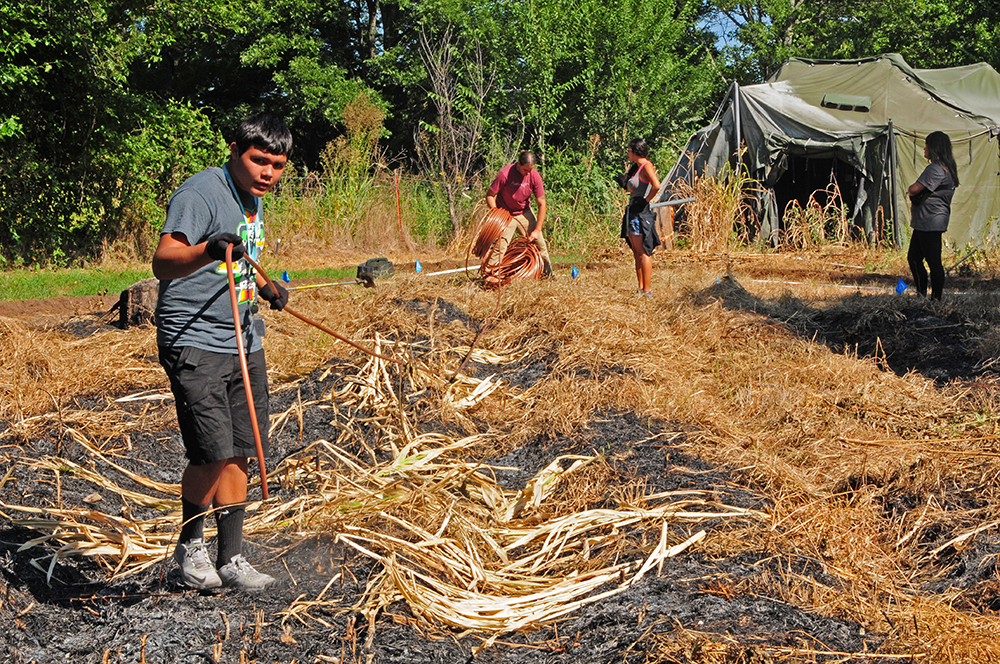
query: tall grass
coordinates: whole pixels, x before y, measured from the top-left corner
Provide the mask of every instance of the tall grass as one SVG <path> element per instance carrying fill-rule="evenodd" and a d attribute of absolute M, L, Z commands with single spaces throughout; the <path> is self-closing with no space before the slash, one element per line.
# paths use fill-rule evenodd
<path fill-rule="evenodd" d="M 384 251 L 412 247 L 408 228 L 414 219 L 410 203 L 412 198 L 404 181 L 385 167 L 385 160 L 377 141 L 383 129 L 384 111 L 361 94 L 344 110 L 346 133 L 326 145 L 320 155 L 320 170 L 308 174 L 288 173 L 269 202 L 269 224 L 271 236 L 282 239 L 288 246 L 304 241 L 310 244 L 332 244 L 351 249 Z M 404 199 L 406 203 L 406 225 L 403 220 Z"/>
<path fill-rule="evenodd" d="M 481 180 L 472 183 L 462 192 L 472 200 L 469 215 L 456 235 L 451 226 L 446 195 L 439 183 L 419 176 L 405 175 L 396 180 L 392 172 L 381 169 L 374 174 L 363 176 L 364 186 L 359 188 L 357 180 L 310 175 L 305 177 L 294 175 L 283 178 L 280 190 L 266 200 L 268 233 L 273 240 L 281 239 L 286 248 L 298 244 L 327 244 L 360 251 L 406 252 L 414 248 L 429 249 L 450 247 L 461 253 L 478 213 L 485 204 L 486 183 Z M 599 183 L 597 196 L 580 196 L 576 191 L 548 190 L 546 196 L 548 207 L 545 234 L 553 253 L 586 255 L 617 241 L 621 213 L 615 206 L 616 193 L 609 184 Z"/>
<path fill-rule="evenodd" d="M 390 169 L 375 142 L 371 141 L 372 125 L 381 119 L 377 114 L 358 111 L 354 116 L 359 126 L 349 124 L 347 134 L 327 146 L 321 154 L 322 170 L 305 174 L 287 172 L 275 193 L 266 200 L 269 237 L 281 240 L 286 249 L 298 245 L 331 245 L 358 251 L 411 252 L 415 250 L 442 249 L 463 254 L 485 204 L 485 195 L 494 173 L 485 171 L 467 182 L 460 192 L 464 217 L 457 230 L 452 227 L 447 191 L 439 179 Z M 617 242 L 624 198 L 602 171 L 593 167 L 597 141 L 592 141 L 593 147 L 588 157 L 581 160 L 575 153 L 553 155 L 544 174 L 548 209 L 544 231 L 554 254 L 588 255 Z"/>
<path fill-rule="evenodd" d="M 676 183 L 672 188 L 673 198 L 694 198 L 681 209 L 678 231 L 683 245 L 697 252 L 716 253 L 754 246 L 761 249 L 768 245 L 771 239 L 779 250 L 798 251 L 833 245 L 847 246 L 857 239 L 866 239 L 861 229 L 854 225 L 837 182 L 812 192 L 804 205 L 794 198 L 784 208 L 777 232 L 772 238 L 761 236 L 761 212 L 774 197 L 761 183 L 749 176 L 743 166 L 735 171 L 727 164 L 717 178 L 707 175 L 695 177 L 692 182 L 683 181 Z M 880 207 L 875 223 L 879 229 L 874 236 L 882 237 L 885 225 L 884 215 Z"/>
<path fill-rule="evenodd" d="M 295 176 L 284 179 L 280 190 L 267 201 L 268 232 L 273 239 L 282 238 L 287 245 L 303 242 L 336 245 L 349 249 L 386 251 L 408 249 L 415 241 L 421 245 L 440 246 L 447 241 L 450 229 L 443 197 L 429 182 L 419 178 L 401 177 L 397 183 L 392 173 L 382 170 L 361 177 Z"/>
<path fill-rule="evenodd" d="M 784 227 L 781 237 L 781 246 L 792 249 L 806 249 L 825 244 L 847 245 L 851 239 L 851 223 L 847 207 L 842 198 L 839 186 L 834 181 L 827 188 L 812 191 L 804 207 L 795 198 L 786 205 L 783 217 Z M 825 203 L 819 202 L 825 198 Z"/>
<path fill-rule="evenodd" d="M 725 252 L 740 246 L 745 246 L 758 235 L 759 223 L 753 213 L 752 201 L 759 195 L 761 188 L 758 182 L 750 177 L 743 168 L 734 171 L 727 165 L 718 178 L 710 176 L 696 177 L 692 182 L 680 181 L 674 188 L 674 198 L 694 198 L 692 202 L 685 204 L 678 231 L 686 237 L 686 246 L 698 252 Z"/>

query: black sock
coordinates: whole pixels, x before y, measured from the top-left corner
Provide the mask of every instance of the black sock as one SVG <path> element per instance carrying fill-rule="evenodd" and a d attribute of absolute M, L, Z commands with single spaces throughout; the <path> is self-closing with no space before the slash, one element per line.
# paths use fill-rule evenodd
<path fill-rule="evenodd" d="M 208 506 L 203 507 L 190 502 L 182 497 L 182 516 L 183 522 L 178 541 L 182 543 L 186 543 L 195 538 L 203 538 L 203 529 L 205 516 L 208 511 Z"/>
<path fill-rule="evenodd" d="M 225 506 L 218 506 L 215 513 L 218 530 L 218 549 L 217 568 L 220 568 L 231 561 L 232 557 L 241 553 L 243 537 L 243 528 L 245 513 L 245 504 L 233 504 Z"/>

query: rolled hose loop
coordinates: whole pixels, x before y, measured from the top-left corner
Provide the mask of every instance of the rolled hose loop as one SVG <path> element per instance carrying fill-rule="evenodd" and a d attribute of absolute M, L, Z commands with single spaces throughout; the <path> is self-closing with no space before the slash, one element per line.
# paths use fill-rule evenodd
<path fill-rule="evenodd" d="M 513 218 L 507 210 L 498 207 L 489 210 L 480 223 L 478 231 L 472 247 L 472 254 L 481 259 L 485 260 L 489 258 L 494 246 L 499 240 Z"/>
<path fill-rule="evenodd" d="M 482 260 L 479 271 L 487 287 L 494 288 L 506 285 L 515 279 L 524 279 L 541 278 L 543 271 L 543 263 L 537 247 L 527 239 L 527 229 L 521 224 L 521 235 L 510 242 L 503 256 L 496 263 L 490 263 L 495 247 L 512 221 L 521 222 L 510 215 L 508 211 L 502 208 L 493 208 L 483 217 L 469 252 Z"/>
<path fill-rule="evenodd" d="M 520 236 L 511 241 L 502 259 L 492 270 L 491 276 L 495 278 L 499 286 L 506 285 L 516 279 L 537 279 L 541 277 L 543 272 L 543 263 L 538 248 L 524 236 Z"/>

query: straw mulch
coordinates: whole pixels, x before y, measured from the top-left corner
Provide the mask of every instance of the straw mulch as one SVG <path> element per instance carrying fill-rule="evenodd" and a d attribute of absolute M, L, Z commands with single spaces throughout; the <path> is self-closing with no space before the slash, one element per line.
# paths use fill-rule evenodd
<path fill-rule="evenodd" d="M 374 464 L 368 465 L 323 439 L 284 459 L 270 474 L 286 498 L 248 505 L 247 535 L 265 536 L 280 532 L 302 538 L 328 533 L 382 565 L 382 575 L 370 581 L 365 601 L 356 608 L 373 624 L 381 610 L 402 599 L 431 627 L 445 626 L 492 635 L 485 645 L 504 633 L 538 627 L 626 589 L 655 568 L 707 537 L 705 530 L 690 531 L 694 524 L 735 519 L 763 520 L 765 513 L 720 504 L 706 492 L 691 491 L 639 494 L 613 508 L 584 509 L 567 489 L 589 464 L 602 463 L 598 457 L 571 455 L 555 458 L 519 491 L 504 490 L 493 477 L 497 468 L 472 461 L 462 452 L 481 444 L 477 437 L 455 440 L 439 433 L 415 434 L 405 414 L 393 418 L 399 404 L 388 362 L 371 357 L 337 390 L 319 401 L 331 407 L 360 409 L 382 420 L 382 439 L 364 446 Z M 134 505 L 161 511 L 161 516 L 141 520 L 86 510 L 8 506 L 12 510 L 37 516 L 12 519 L 14 525 L 50 532 L 23 545 L 24 550 L 48 544 L 54 551 L 31 561 L 49 577 L 57 563 L 69 556 L 93 556 L 107 564 L 112 578 L 140 572 L 166 559 L 175 543 L 171 523 L 179 522 L 179 486 L 157 483 L 127 471 L 76 429 L 67 427 L 68 435 L 92 455 L 94 469 L 52 456 L 27 462 L 34 470 L 79 478 Z M 437 386 L 443 404 L 456 412 L 478 406 L 498 388 L 500 382 L 457 376 L 452 382 L 414 362 L 407 370 L 414 387 Z M 339 601 L 327 599 L 321 596 L 297 600 L 285 613 L 285 619 L 327 624 L 315 609 L 342 608 Z M 110 466 L 145 488 L 171 499 L 129 490 L 108 481 L 96 468 Z M 315 403 L 299 403 L 273 419 L 275 429 Z M 344 427 L 343 437 L 366 440 L 353 417 Z M 472 351 L 476 361 L 498 363 L 504 357 L 484 351 Z M 383 345 L 377 336 L 373 349 L 380 353 L 402 350 L 403 344 Z M 386 447 L 392 452 L 387 461 L 377 462 Z"/>
<path fill-rule="evenodd" d="M 767 595 L 820 615 L 847 620 L 884 639 L 880 657 L 906 656 L 929 662 L 988 661 L 998 658 L 996 604 L 1000 458 L 993 384 L 938 383 L 917 373 L 895 375 L 878 358 L 834 351 L 797 323 L 843 306 L 845 315 L 892 321 L 893 310 L 881 300 L 814 290 L 793 297 L 725 277 L 725 264 L 693 262 L 682 256 L 655 273 L 655 301 L 638 300 L 628 270 L 585 272 L 579 279 L 511 284 L 499 293 L 482 293 L 458 278 L 397 277 L 372 291 L 302 292 L 295 308 L 346 334 L 411 362 L 404 368 L 366 359 L 292 318 L 269 315 L 268 353 L 276 394 L 296 389 L 305 374 L 326 363 L 339 378 L 333 391 L 273 415 L 273 428 L 302 426 L 303 411 L 322 407 L 340 415 L 340 439 L 309 441 L 269 472 L 282 497 L 251 506 L 247 532 L 296 538 L 327 531 L 381 566 L 358 609 L 372 622 L 388 604 L 403 600 L 423 623 L 495 636 L 551 621 L 653 573 L 669 555 L 752 556 L 762 561 L 761 572 L 725 586 L 731 597 Z M 29 440 L 45 427 L 61 427 L 75 443 L 92 447 L 99 464 L 125 449 L 130 427 L 169 418 L 169 406 L 154 400 L 165 389 L 146 332 L 77 339 L 4 321 L 0 342 L 23 370 L 4 375 L 4 443 Z M 503 487 L 480 459 L 501 457 L 541 437 L 581 435 L 599 412 L 621 411 L 690 428 L 678 449 L 736 472 L 744 486 L 769 500 L 767 512 L 737 509 L 706 495 L 649 495 L 637 485 L 616 487 L 614 509 L 599 508 L 587 486 L 602 482 L 602 457 L 586 454 L 556 460 L 518 490 Z M 174 533 L 161 520 L 114 521 L 90 512 L 45 511 L 30 517 L 56 552 L 101 556 L 113 573 L 124 574 L 162 558 Z M 707 650 L 702 635 L 660 624 L 642 635 L 650 661 L 676 661 L 681 651 L 694 661 L 723 661 L 734 652 L 725 638 Z M 776 643 L 759 645 L 765 656 L 792 662 L 853 655 L 815 646 L 797 649 Z M 303 597 L 284 612 L 283 620 L 306 624 L 322 621 L 335 598 Z M 149 485 L 149 495 L 118 493 L 173 520 L 175 487 Z M 983 302 L 971 297 L 939 315 L 983 316 Z M 140 392 L 149 407 L 141 412 L 107 399 Z M 476 341 L 470 367 L 456 379 L 451 375 Z M 40 474 L 54 472 L 54 459 L 35 462 Z M 969 345 L 987 353 L 990 344 L 970 334 Z"/>

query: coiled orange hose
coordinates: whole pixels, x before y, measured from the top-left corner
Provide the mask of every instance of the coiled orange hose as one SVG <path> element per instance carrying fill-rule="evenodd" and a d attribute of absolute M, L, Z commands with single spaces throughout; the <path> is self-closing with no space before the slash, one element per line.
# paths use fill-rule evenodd
<path fill-rule="evenodd" d="M 472 254 L 479 258 L 486 260 L 490 257 L 494 246 L 499 240 L 513 218 L 507 210 L 498 207 L 490 210 L 484 217 L 480 223 L 477 234 L 472 246 Z"/>
<path fill-rule="evenodd" d="M 510 223 L 516 220 L 504 208 L 493 208 L 484 217 L 480 224 L 474 240 L 468 253 L 481 259 L 480 274 L 488 288 L 500 288 L 515 279 L 541 278 L 543 271 L 543 265 L 540 254 L 536 246 L 526 238 L 527 230 L 521 223 L 522 235 L 512 240 L 508 246 L 506 252 L 494 263 L 490 263 L 494 249 Z M 467 254 L 467 269 L 469 256 Z"/>
<path fill-rule="evenodd" d="M 524 236 L 519 236 L 511 241 L 502 259 L 492 270 L 492 276 L 496 278 L 498 286 L 503 286 L 516 279 L 537 279 L 542 276 L 543 264 L 540 253 L 536 245 Z"/>

